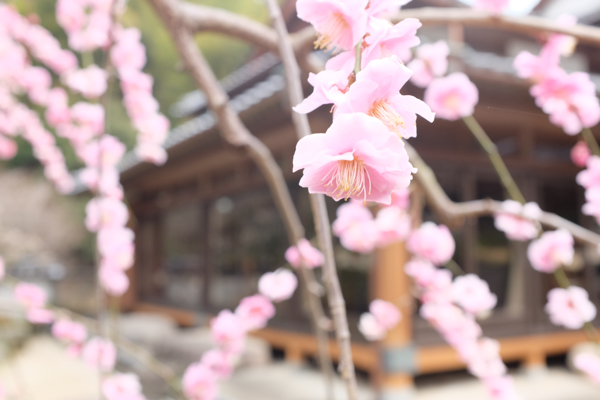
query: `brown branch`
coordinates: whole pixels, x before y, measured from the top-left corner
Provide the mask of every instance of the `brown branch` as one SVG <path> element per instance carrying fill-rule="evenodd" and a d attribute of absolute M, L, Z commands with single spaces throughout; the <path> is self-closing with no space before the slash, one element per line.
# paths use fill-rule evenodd
<path fill-rule="evenodd" d="M 451 200 L 446 194 L 440 185 L 431 169 L 422 159 L 413 147 L 406 143 L 406 148 L 411 162 L 418 170 L 414 177 L 424 192 L 429 206 L 447 223 L 453 225 L 462 224 L 467 217 L 471 217 L 491 215 L 500 212 L 506 212 L 502 207 L 502 202 L 487 199 L 456 203 Z M 570 232 L 578 242 L 596 246 L 600 244 L 600 235 L 582 227 L 553 213 L 544 212 L 538 221 L 543 225 L 552 229 L 565 229 Z"/>
<path fill-rule="evenodd" d="M 331 311 L 336 331 L 340 353 L 340 372 L 345 381 L 349 400 L 357 400 L 357 385 L 351 349 L 351 341 L 346 312 L 345 303 L 341 289 L 333 255 L 333 245 L 329 229 L 330 223 L 323 194 L 311 194 L 311 204 L 317 229 L 318 241 L 323 252 L 326 256 L 323 271 Z M 291 41 L 279 6 L 275 0 L 267 0 L 267 4 L 273 24 L 278 35 L 279 51 L 286 73 L 287 87 L 288 96 L 292 105 L 299 104 L 303 99 L 303 94 L 300 69 L 297 62 L 293 46 Z M 292 112 L 292 119 L 300 139 L 311 134 L 311 129 L 306 115 Z M 329 398 L 333 397 L 333 393 L 329 392 Z M 328 345 L 324 341 L 323 346 Z"/>

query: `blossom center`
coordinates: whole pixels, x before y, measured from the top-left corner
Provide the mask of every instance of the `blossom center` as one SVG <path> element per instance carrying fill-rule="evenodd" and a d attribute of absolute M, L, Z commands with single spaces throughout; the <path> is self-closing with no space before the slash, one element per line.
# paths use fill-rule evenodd
<path fill-rule="evenodd" d="M 403 137 L 400 130 L 406 131 L 406 125 L 403 118 L 400 115 L 387 101 L 380 101 L 373 104 L 373 106 L 368 114 L 382 121 L 386 126 L 390 130 Z"/>
<path fill-rule="evenodd" d="M 342 42 L 344 35 L 350 28 L 349 24 L 341 13 L 332 13 L 323 23 L 319 28 L 319 33 L 314 45 L 315 49 L 324 49 L 328 50 Z"/>
<path fill-rule="evenodd" d="M 337 199 L 342 198 L 348 199 L 352 196 L 358 196 L 363 195 L 365 202 L 367 196 L 371 191 L 371 178 L 362 160 L 356 158 L 350 161 L 346 160 L 341 160 L 324 176 L 323 181 L 331 174 L 330 180 L 324 186 L 333 188 L 329 195 Z"/>
<path fill-rule="evenodd" d="M 447 96 L 444 100 L 444 107 L 451 110 L 457 110 L 459 107 L 459 100 L 457 95 L 453 93 Z"/>

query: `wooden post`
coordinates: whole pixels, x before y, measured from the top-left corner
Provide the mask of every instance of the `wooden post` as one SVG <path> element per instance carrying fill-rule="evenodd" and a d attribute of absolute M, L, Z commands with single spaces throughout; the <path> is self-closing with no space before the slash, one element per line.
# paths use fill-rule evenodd
<path fill-rule="evenodd" d="M 400 400 L 411 399 L 414 395 L 414 386 L 413 377 L 416 366 L 416 350 L 412 343 L 412 322 L 413 304 L 409 278 L 404 271 L 404 264 L 409 260 L 410 256 L 403 243 L 396 243 L 377 251 L 375 267 L 372 271 L 371 282 L 371 299 L 381 299 L 392 303 L 399 307 L 402 313 L 402 321 L 388 333 L 387 337 L 378 344 L 379 350 L 379 365 L 373 377 L 373 382 L 378 389 L 380 400 Z"/>

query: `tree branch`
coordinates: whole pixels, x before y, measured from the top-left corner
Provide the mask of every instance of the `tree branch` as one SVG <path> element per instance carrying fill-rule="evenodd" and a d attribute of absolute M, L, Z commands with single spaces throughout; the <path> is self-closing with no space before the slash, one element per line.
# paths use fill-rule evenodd
<path fill-rule="evenodd" d="M 357 399 L 357 386 L 351 348 L 351 341 L 344 300 L 337 273 L 333 250 L 331 235 L 329 231 L 330 223 L 327 212 L 324 196 L 320 194 L 311 194 L 311 204 L 320 247 L 325 255 L 325 263 L 323 267 L 324 278 L 326 283 L 330 309 L 333 318 L 340 350 L 340 372 L 345 381 L 349 400 Z M 280 8 L 275 0 L 267 0 L 272 22 L 278 35 L 279 51 L 286 73 L 288 96 L 292 105 L 299 104 L 304 98 L 301 79 L 301 74 Z M 292 119 L 300 139 L 312 134 L 307 115 L 292 112 Z"/>
<path fill-rule="evenodd" d="M 463 223 L 465 218 L 470 217 L 492 215 L 499 212 L 506 212 L 502 206 L 502 202 L 487 199 L 456 203 L 451 200 L 446 194 L 440 185 L 431 169 L 422 159 L 413 147 L 409 144 L 405 144 L 411 162 L 418 171 L 414 176 L 424 192 L 429 205 L 446 223 L 456 225 Z M 578 242 L 596 246 L 600 244 L 600 235 L 582 227 L 553 213 L 544 212 L 538 221 L 547 228 L 556 229 L 563 228 L 570 232 Z"/>

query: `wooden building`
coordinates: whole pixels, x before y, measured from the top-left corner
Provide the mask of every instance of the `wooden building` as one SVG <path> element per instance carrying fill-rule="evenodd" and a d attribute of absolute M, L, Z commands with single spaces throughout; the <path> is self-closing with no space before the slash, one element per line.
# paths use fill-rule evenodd
<path fill-rule="evenodd" d="M 235 307 L 242 297 L 255 293 L 258 277 L 285 264 L 283 253 L 289 245 L 280 218 L 263 177 L 247 155 L 221 139 L 200 92 L 192 92 L 172 109 L 186 121 L 173 130 L 167 143 L 169 161 L 162 167 L 139 163 L 128 157 L 123 164 L 122 182 L 135 217 L 137 256 L 132 288 L 127 299 L 131 309 L 170 313 L 183 325 L 201 324 L 221 309 Z M 479 88 L 481 98 L 474 114 L 496 144 L 528 201 L 537 201 L 542 208 L 595 230 L 596 222 L 582 215 L 583 189 L 574 182 L 579 169 L 572 164 L 568 155 L 576 140 L 549 123 L 528 93 L 528 84 L 514 77 L 509 56 L 517 49 L 535 45 L 530 38 L 505 32 L 468 28 L 463 31 L 465 44 L 452 60 L 452 69 L 463 69 Z M 368 372 L 387 389 L 405 390 L 414 375 L 464 368 L 456 355 L 418 314 L 410 296 L 410 283 L 401 269 L 408 256 L 400 243 L 369 256 L 355 255 L 336 244 L 336 256 L 351 326 L 356 367 Z M 491 317 L 481 321 L 485 335 L 501 339 L 503 359 L 523 362 L 528 366 L 543 366 L 548 355 L 563 354 L 574 344 L 585 339 L 582 333 L 562 331 L 551 325 L 543 309 L 546 293 L 554 284 L 551 276 L 541 275 L 530 268 L 526 258 L 526 244 L 508 242 L 502 232 L 495 230 L 492 218 L 473 218 L 453 230 L 457 243 L 455 259 L 466 271 L 480 274 L 500 300 Z M 282 69 L 276 56 L 267 53 L 257 57 L 223 81 L 235 108 L 251 131 L 271 149 L 287 180 L 309 237 L 314 235 L 307 192 L 298 186 L 301 173 L 291 173 L 296 137 L 291 121 Z M 463 201 L 482 198 L 505 199 L 503 190 L 489 161 L 463 123 L 438 120 L 431 124 L 422 119 L 418 121 L 418 138 L 410 140 L 453 200 Z M 269 328 L 256 333 L 284 351 L 291 361 L 314 355 L 316 349 L 306 314 L 298 297 L 282 304 Z M 356 330 L 357 320 L 372 298 L 384 298 L 402 306 L 405 319 L 381 344 L 368 344 Z M 587 288 L 593 301 L 600 304 L 600 277 L 597 266 L 600 262 L 594 249 L 577 248 L 576 262 L 569 274 L 574 284 Z M 328 108 L 324 107 L 309 115 L 313 132 L 324 132 L 332 122 Z M 573 58 L 593 71 L 600 71 L 600 61 L 585 47 Z M 421 35 L 431 42 L 454 34 L 444 26 L 422 29 Z M 422 98 L 422 91 L 409 85 L 406 92 Z M 331 220 L 339 203 L 328 199 Z M 422 218 L 437 220 L 426 207 Z M 336 348 L 332 341 L 332 353 L 335 359 Z M 289 25 L 299 27 L 297 20 Z"/>

